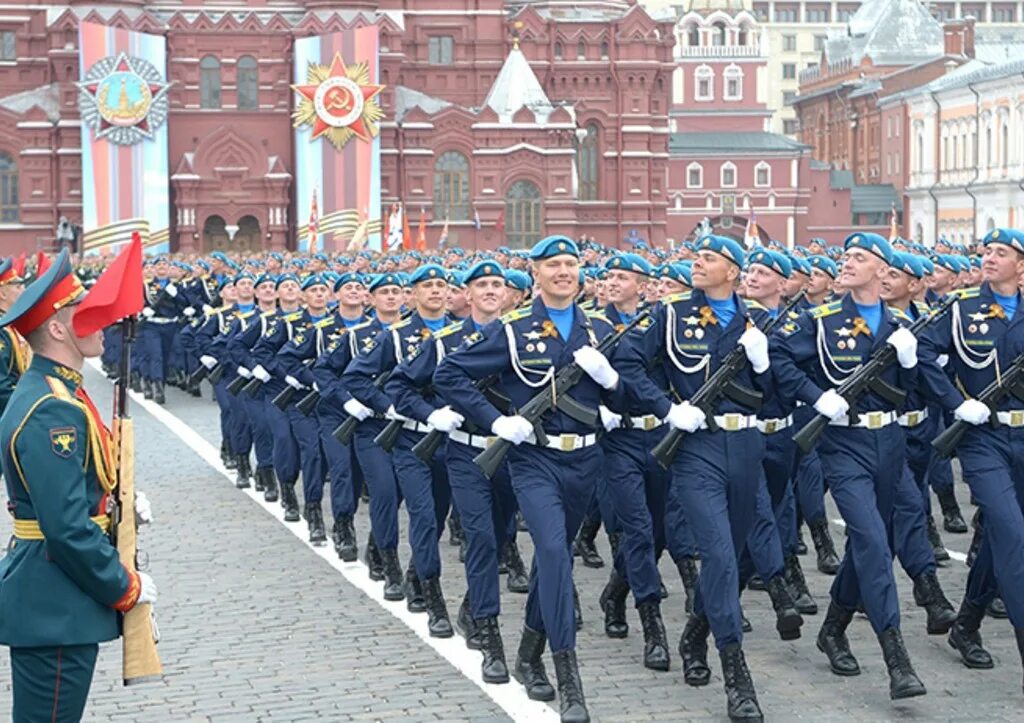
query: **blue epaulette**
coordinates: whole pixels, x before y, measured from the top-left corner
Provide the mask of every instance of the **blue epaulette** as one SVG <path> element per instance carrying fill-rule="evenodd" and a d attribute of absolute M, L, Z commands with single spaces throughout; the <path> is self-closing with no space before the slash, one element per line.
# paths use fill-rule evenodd
<path fill-rule="evenodd" d="M 284 316 L 283 319 L 288 322 L 298 321 L 303 315 L 304 311 L 300 309 L 294 312 L 292 312 Z"/>
<path fill-rule="evenodd" d="M 331 317 L 327 317 L 314 323 L 314 328 L 326 328 L 334 323 L 334 319 Z"/>
<path fill-rule="evenodd" d="M 662 298 L 661 302 L 665 304 L 670 304 L 679 301 L 686 301 L 692 299 L 692 290 L 688 290 L 675 293 Z"/>
<path fill-rule="evenodd" d="M 962 300 L 964 299 L 977 298 L 980 294 L 980 287 L 970 287 L 968 288 L 956 290 L 950 293 Z"/>
<path fill-rule="evenodd" d="M 460 320 L 456 322 L 445 326 L 433 335 L 435 339 L 443 338 L 453 334 L 461 330 L 464 325 L 464 320 Z"/>
<path fill-rule="evenodd" d="M 532 313 L 532 306 L 514 310 L 502 316 L 501 320 L 504 325 L 524 318 L 528 316 Z"/>

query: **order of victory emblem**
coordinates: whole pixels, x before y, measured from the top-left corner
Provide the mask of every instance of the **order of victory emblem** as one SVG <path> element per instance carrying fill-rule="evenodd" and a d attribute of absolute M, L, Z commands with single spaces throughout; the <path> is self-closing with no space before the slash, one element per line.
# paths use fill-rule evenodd
<path fill-rule="evenodd" d="M 152 138 L 153 132 L 166 121 L 169 108 L 167 92 L 171 84 L 164 82 L 161 74 L 153 64 L 146 60 L 122 53 L 102 59 L 90 68 L 82 81 L 75 83 L 79 89 L 79 109 L 83 122 L 94 130 L 96 138 L 104 138 L 117 145 L 133 145 L 142 140 Z"/>
<path fill-rule="evenodd" d="M 336 53 L 329 66 L 310 63 L 307 72 L 307 83 L 303 85 L 292 85 L 293 90 L 301 97 L 292 115 L 295 128 L 311 125 L 311 141 L 323 136 L 340 151 L 353 136 L 368 142 L 378 135 L 378 124 L 385 114 L 377 102 L 377 97 L 385 86 L 371 84 L 368 64 L 364 62 L 347 68 L 340 54 Z"/>

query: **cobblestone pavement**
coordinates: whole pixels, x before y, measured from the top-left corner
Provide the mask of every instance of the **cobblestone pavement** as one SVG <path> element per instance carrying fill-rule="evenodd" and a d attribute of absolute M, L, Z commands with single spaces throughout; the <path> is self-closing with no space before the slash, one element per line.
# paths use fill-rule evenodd
<path fill-rule="evenodd" d="M 124 689 L 120 683 L 120 652 L 116 643 L 103 646 L 86 720 L 118 721 L 489 720 L 536 719 L 539 706 L 531 707 L 518 685 L 482 686 L 470 679 L 480 659 L 455 640 L 432 644 L 421 638 L 423 616 L 415 616 L 413 631 L 401 618 L 411 619 L 400 604 L 386 610 L 361 590 L 365 576 L 360 566 L 335 563 L 330 549 L 315 551 L 281 522 L 279 506 L 264 507 L 233 487 L 225 476 L 157 418 L 135 404 L 138 485 L 151 499 L 157 521 L 142 534 L 160 596 L 158 607 L 166 680 Z M 850 628 L 851 643 L 864 671 L 858 678 L 832 676 L 813 642 L 822 615 L 807 617 L 802 640 L 779 642 L 766 593 L 745 593 L 743 606 L 755 629 L 745 639 L 745 651 L 768 720 L 1022 720 L 1021 665 L 1007 620 L 987 620 L 981 631 L 997 662 L 994 671 L 971 671 L 962 666 L 943 638 L 924 634 L 924 613 L 913 605 L 910 581 L 899 572 L 904 634 L 914 663 L 930 694 L 897 704 L 889 701 L 884 663 L 866 618 L 859 617 Z M 670 673 L 655 673 L 641 667 L 642 641 L 638 617 L 630 611 L 631 636 L 621 641 L 604 637 L 597 601 L 608 571 L 576 567 L 585 621 L 577 646 L 591 716 L 602 721 L 725 719 L 719 662 L 712 657 L 713 682 L 702 690 L 684 686 L 675 644 L 683 626 L 682 587 L 667 555 L 661 570 L 670 594 L 662 606 L 675 657 Z M 219 446 L 219 421 L 207 387 L 200 401 L 170 389 L 166 409 L 214 447 Z M 461 567 L 446 535 L 442 543 L 444 591 L 453 617 L 465 589 Z M 510 664 L 517 642 L 525 596 L 503 592 L 502 626 Z M 939 572 L 948 596 L 957 605 L 965 587 L 966 567 L 955 561 Z M 85 381 L 101 410 L 110 409 L 110 384 L 90 368 Z M 830 579 L 814 570 L 812 556 L 803 559 L 811 589 L 824 609 Z M 10 711 L 9 662 L 0 655 L 0 721 Z M 944 535 L 950 550 L 967 552 L 968 535 Z M 369 523 L 363 507 L 356 522 L 359 539 L 365 541 Z M 527 534 L 520 536 L 524 557 L 532 552 Z M 448 661 L 462 658 L 468 677 Z M 600 549 L 606 560 L 610 555 L 602 533 Z M 9 534 L 9 521 L 1 520 L 0 535 Z M 965 488 L 961 487 L 962 504 L 969 519 Z M 410 557 L 407 546 L 399 552 L 403 563 Z"/>

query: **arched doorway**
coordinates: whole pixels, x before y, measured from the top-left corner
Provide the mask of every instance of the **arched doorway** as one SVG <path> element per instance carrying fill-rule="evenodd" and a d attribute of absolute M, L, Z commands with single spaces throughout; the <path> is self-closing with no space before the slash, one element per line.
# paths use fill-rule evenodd
<path fill-rule="evenodd" d="M 220 215 L 211 215 L 204 221 L 202 240 L 202 247 L 204 251 L 209 251 L 221 249 L 227 249 L 229 245 L 229 238 L 226 228 L 226 222 Z"/>
<path fill-rule="evenodd" d="M 525 248 L 540 240 L 542 229 L 542 200 L 541 193 L 537 186 L 529 181 L 521 180 L 512 184 L 506 196 L 506 210 L 505 242 L 512 248 Z"/>
<path fill-rule="evenodd" d="M 236 251 L 249 252 L 261 249 L 261 231 L 258 219 L 251 215 L 246 215 L 237 221 L 238 229 L 231 244 L 231 248 Z"/>

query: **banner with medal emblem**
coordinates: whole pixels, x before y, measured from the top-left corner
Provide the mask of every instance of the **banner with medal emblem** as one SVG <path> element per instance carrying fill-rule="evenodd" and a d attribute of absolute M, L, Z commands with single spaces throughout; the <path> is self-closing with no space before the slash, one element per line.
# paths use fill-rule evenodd
<path fill-rule="evenodd" d="M 130 241 L 133 232 L 139 232 L 148 253 L 162 253 L 169 250 L 169 174 L 167 118 L 169 107 L 167 92 L 170 86 L 166 76 L 166 41 L 164 37 L 83 21 L 79 26 L 79 52 L 80 72 L 78 105 L 82 120 L 81 125 L 84 249 L 88 252 L 115 251 Z"/>
<path fill-rule="evenodd" d="M 375 24 L 297 40 L 294 45 L 293 92 L 295 102 L 293 114 L 296 179 L 296 199 L 299 218 L 319 200 L 319 216 L 316 225 L 300 222 L 296 230 L 299 251 L 346 252 L 381 248 L 381 205 L 379 124 L 384 117 L 379 98 L 383 86 L 379 85 L 379 29 Z"/>

